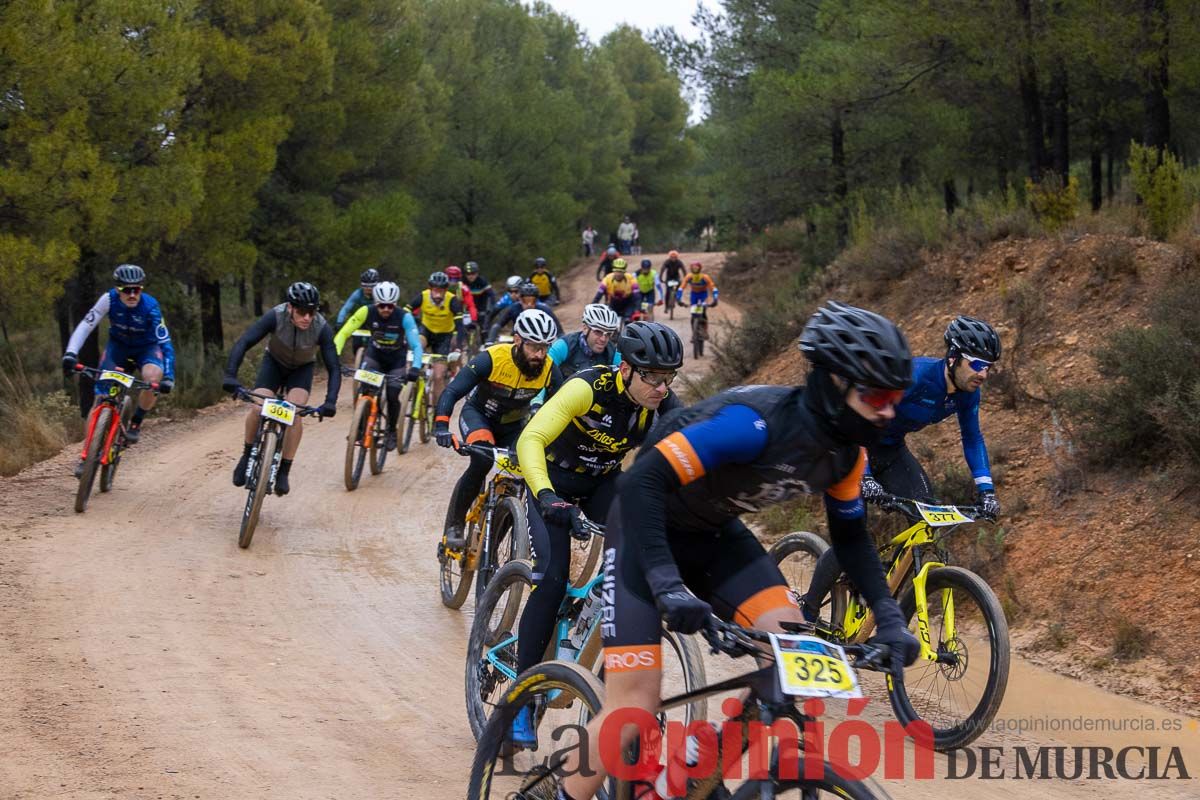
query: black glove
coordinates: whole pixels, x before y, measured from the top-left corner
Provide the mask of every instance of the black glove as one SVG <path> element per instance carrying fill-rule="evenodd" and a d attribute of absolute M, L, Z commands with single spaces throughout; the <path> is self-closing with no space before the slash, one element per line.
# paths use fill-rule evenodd
<path fill-rule="evenodd" d="M 660 613 L 666 620 L 668 629 L 684 634 L 693 634 L 704 628 L 712 614 L 711 606 L 691 593 L 681 585 L 665 593 L 658 594 L 655 598 L 656 605 Z"/>
<path fill-rule="evenodd" d="M 62 367 L 65 373 L 69 373 L 73 372 L 78 362 L 78 357 L 76 353 L 70 352 L 66 352 L 62 359 Z"/>
<path fill-rule="evenodd" d="M 884 487 L 871 475 L 864 475 L 861 481 L 860 488 L 861 497 L 865 501 L 873 501 L 883 497 L 886 493 Z"/>
<path fill-rule="evenodd" d="M 417 382 L 420 378 L 421 373 L 419 369 L 415 367 L 408 368 L 406 375 L 406 380 L 410 382 Z"/>
<path fill-rule="evenodd" d="M 588 538 L 586 532 L 582 530 L 582 511 L 578 506 L 568 502 L 556 494 L 550 489 L 543 489 L 538 494 L 537 498 L 539 502 L 541 515 L 546 522 L 557 525 L 570 528 L 572 535 L 576 538 Z"/>
<path fill-rule="evenodd" d="M 336 416 L 336 399 L 327 399 L 325 403 L 319 408 L 318 413 L 321 418 L 331 418 Z"/>
<path fill-rule="evenodd" d="M 445 424 L 435 426 L 435 437 L 437 445 L 441 447 L 448 448 L 453 447 L 453 436 Z"/>
<path fill-rule="evenodd" d="M 173 388 L 174 382 L 172 378 L 164 378 L 158 382 L 158 390 L 160 394 L 170 394 Z"/>
<path fill-rule="evenodd" d="M 871 643 L 886 645 L 890 648 L 894 665 L 902 664 L 908 666 L 915 662 L 920 653 L 920 645 L 917 639 L 908 629 L 898 605 L 894 599 L 889 596 L 880 601 L 878 609 L 873 609 L 877 625 L 875 635 L 870 639 Z"/>
<path fill-rule="evenodd" d="M 222 390 L 230 394 L 236 395 L 241 386 L 236 377 L 224 376 L 222 382 Z"/>
<path fill-rule="evenodd" d="M 982 509 L 982 513 L 984 517 L 992 521 L 996 520 L 1000 514 L 1000 505 L 994 491 L 990 490 L 985 490 L 979 493 L 979 504 Z"/>

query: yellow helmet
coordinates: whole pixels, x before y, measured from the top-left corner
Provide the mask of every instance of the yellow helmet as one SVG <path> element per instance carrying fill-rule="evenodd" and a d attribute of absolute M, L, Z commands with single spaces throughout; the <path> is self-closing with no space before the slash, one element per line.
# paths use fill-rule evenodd
<path fill-rule="evenodd" d="M 623 259 L 619 258 L 612 261 L 612 267 L 614 271 L 618 272 L 622 272 L 626 271 L 627 267 L 627 262 Z"/>

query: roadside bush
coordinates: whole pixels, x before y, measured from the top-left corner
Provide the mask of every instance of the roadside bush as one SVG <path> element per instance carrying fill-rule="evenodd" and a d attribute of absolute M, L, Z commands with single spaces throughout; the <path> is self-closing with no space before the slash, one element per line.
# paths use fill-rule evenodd
<path fill-rule="evenodd" d="M 926 242 L 918 230 L 895 227 L 888 227 L 877 231 L 864 241 L 849 248 L 836 259 L 833 266 L 848 278 L 859 282 L 877 297 L 890 283 L 902 278 L 922 263 L 921 251 Z"/>
<path fill-rule="evenodd" d="M 10 476 L 38 461 L 53 455 L 80 435 L 81 424 L 77 405 L 65 391 L 39 394 L 32 389 L 21 362 L 13 351 L 0 352 L 0 476 Z"/>
<path fill-rule="evenodd" d="M 803 300 L 813 270 L 807 270 L 792 275 L 790 283 L 780 287 L 778 293 L 764 300 L 761 305 L 743 316 L 740 323 L 711 342 L 714 359 L 713 374 L 719 386 L 731 386 L 740 382 L 780 350 L 796 341 L 808 317 L 808 304 Z"/>
<path fill-rule="evenodd" d="M 1058 175 L 1046 175 L 1039 183 L 1035 183 L 1030 179 L 1026 179 L 1025 187 L 1030 207 L 1036 217 L 1048 231 L 1056 231 L 1063 227 L 1074 219 L 1078 205 L 1078 179 L 1072 176 L 1064 184 Z"/>
<path fill-rule="evenodd" d="M 1160 240 L 1165 240 L 1186 221 L 1191 209 L 1191 202 L 1185 189 L 1183 165 L 1169 151 L 1141 145 L 1132 141 L 1130 146 L 1129 167 L 1134 190 L 1142 201 L 1145 215 L 1149 224 L 1151 236 Z"/>

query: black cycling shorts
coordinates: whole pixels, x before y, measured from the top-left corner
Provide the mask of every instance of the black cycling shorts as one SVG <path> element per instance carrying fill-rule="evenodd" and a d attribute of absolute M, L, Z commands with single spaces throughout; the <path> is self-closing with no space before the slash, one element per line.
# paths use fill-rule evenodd
<path fill-rule="evenodd" d="M 289 368 L 282 365 L 266 351 L 258 371 L 255 382 L 255 388 L 265 388 L 275 392 L 302 389 L 310 393 L 314 377 L 315 361 L 295 368 Z"/>
<path fill-rule="evenodd" d="M 668 542 L 684 583 L 698 597 L 710 603 L 717 617 L 750 627 L 762 614 L 783 607 L 796 608 L 796 603 L 778 567 L 744 523 L 735 517 L 716 531 L 704 533 L 676 531 L 668 527 Z M 601 630 L 605 652 L 605 669 L 610 672 L 661 668 L 661 644 L 662 622 L 636 553 L 622 545 L 620 498 L 612 503 L 607 521 L 602 583 L 604 604 Z"/>
<path fill-rule="evenodd" d="M 512 423 L 502 424 L 490 419 L 468 401 L 462 405 L 459 417 L 460 434 L 464 442 L 469 444 L 482 443 L 489 443 L 499 447 L 513 448 L 525 424 L 524 418 Z"/>
<path fill-rule="evenodd" d="M 447 355 L 451 352 L 453 341 L 455 336 L 455 332 L 441 333 L 435 333 L 424 327 L 420 327 L 420 334 L 424 339 L 427 344 L 425 352 L 433 353 L 441 355 Z"/>

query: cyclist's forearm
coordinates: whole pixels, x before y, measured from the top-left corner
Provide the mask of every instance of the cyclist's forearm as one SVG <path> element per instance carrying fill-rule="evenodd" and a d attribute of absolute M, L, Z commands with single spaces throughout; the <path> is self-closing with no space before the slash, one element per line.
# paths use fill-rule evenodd
<path fill-rule="evenodd" d="M 854 519 L 845 519 L 830 512 L 828 519 L 832 546 L 839 563 L 854 586 L 872 608 L 885 597 L 890 597 L 883 568 L 872 539 L 866 527 L 865 516 Z"/>
<path fill-rule="evenodd" d="M 229 376 L 236 376 L 239 368 L 247 350 L 265 338 L 275 329 L 275 310 L 269 310 L 246 331 L 235 343 L 230 353 L 225 373 Z"/>
<path fill-rule="evenodd" d="M 102 295 L 75 328 L 69 340 L 66 351 L 78 354 L 89 337 L 109 310 L 109 295 L 107 292 Z"/>
<path fill-rule="evenodd" d="M 368 313 L 368 308 L 364 305 L 340 325 L 341 326 L 334 338 L 335 349 L 338 355 L 342 354 L 345 344 L 352 334 L 364 324 Z"/>
<path fill-rule="evenodd" d="M 404 312 L 403 325 L 406 337 L 412 356 L 412 365 L 419 368 L 423 361 L 423 350 L 420 339 L 419 331 L 412 314 L 408 312 Z"/>
<path fill-rule="evenodd" d="M 460 370 L 443 391 L 435 411 L 435 422 L 448 424 L 454 408 L 460 399 L 464 397 L 482 380 L 491 372 L 492 363 L 490 354 L 485 351 L 479 354 L 468 363 L 466 367 Z"/>
<path fill-rule="evenodd" d="M 340 388 L 341 376 L 338 353 L 334 345 L 332 329 L 326 324 L 317 339 L 328 374 L 328 382 L 326 398 L 326 403 L 336 403 Z"/>
<path fill-rule="evenodd" d="M 617 493 L 622 498 L 621 511 L 621 530 L 629 552 L 635 553 L 652 591 L 656 596 L 677 587 L 683 583 L 679 570 L 671 553 L 666 530 L 666 492 L 678 489 L 680 482 L 671 465 L 658 450 L 650 450 L 638 458 L 630 469 L 618 478 Z"/>

